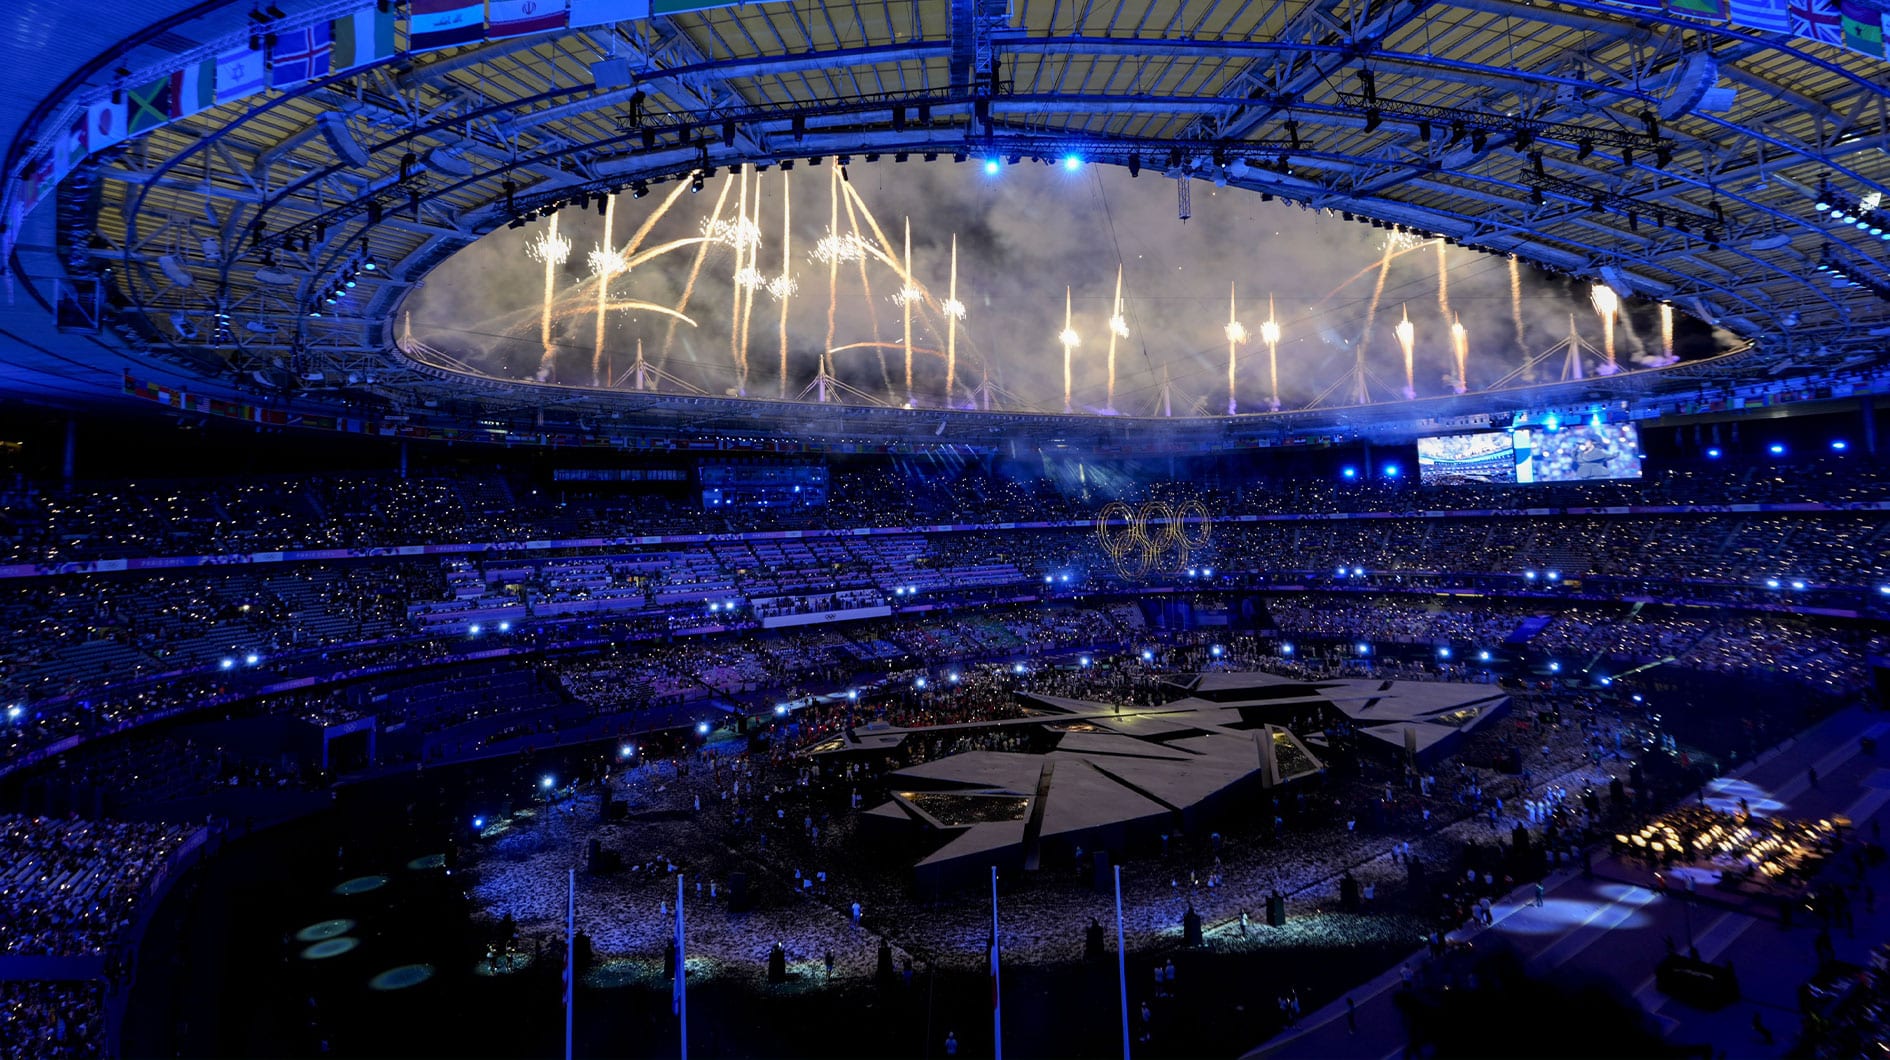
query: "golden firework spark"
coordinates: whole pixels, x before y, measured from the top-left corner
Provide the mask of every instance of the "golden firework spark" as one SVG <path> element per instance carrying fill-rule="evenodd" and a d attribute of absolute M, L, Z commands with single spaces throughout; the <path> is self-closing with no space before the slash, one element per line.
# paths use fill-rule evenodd
<path fill-rule="evenodd" d="M 1280 410 L 1278 374 L 1277 349 L 1281 334 L 1281 330 L 1275 318 L 1274 303 L 1271 295 L 1269 295 L 1269 317 L 1261 326 L 1261 335 L 1268 348 L 1269 358 L 1270 390 L 1270 409 L 1276 412 Z"/>
<path fill-rule="evenodd" d="M 548 229 L 526 245 L 526 253 L 532 260 L 550 265 L 561 265 L 568 260 L 573 247 L 571 240 L 558 232 L 558 216 L 554 214 Z"/>
<path fill-rule="evenodd" d="M 1613 374 L 1617 369 L 1615 326 L 1620 306 L 1620 299 L 1614 290 L 1605 284 L 1597 283 L 1591 287 L 1591 301 L 1604 323 L 1604 348 L 1605 362 L 1601 369 L 1603 375 Z"/>
<path fill-rule="evenodd" d="M 816 242 L 810 256 L 816 263 L 832 265 L 848 263 L 864 258 L 866 251 L 861 236 L 855 233 L 835 234 L 830 230 Z"/>
<path fill-rule="evenodd" d="M 1408 399 L 1414 399 L 1416 395 L 1414 383 L 1414 349 L 1415 329 L 1408 317 L 1408 307 L 1406 307 L 1400 323 L 1394 327 L 1394 331 L 1402 351 L 1405 375 L 1404 396 Z"/>

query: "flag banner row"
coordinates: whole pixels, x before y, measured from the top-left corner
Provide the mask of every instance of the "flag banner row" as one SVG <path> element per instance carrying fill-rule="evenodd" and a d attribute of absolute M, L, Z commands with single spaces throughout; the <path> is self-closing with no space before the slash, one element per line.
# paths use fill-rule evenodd
<path fill-rule="evenodd" d="M 1653 12 L 1730 24 L 1736 28 L 1786 35 L 1844 48 L 1878 58 L 1886 58 L 1885 37 L 1890 15 L 1866 0 L 1602 0 L 1607 6 L 1630 11 Z"/>

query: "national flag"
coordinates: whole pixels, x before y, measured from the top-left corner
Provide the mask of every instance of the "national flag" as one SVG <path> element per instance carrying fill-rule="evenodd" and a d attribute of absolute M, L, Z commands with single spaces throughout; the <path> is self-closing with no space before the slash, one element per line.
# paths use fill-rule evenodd
<path fill-rule="evenodd" d="M 1852 0 L 1840 0 L 1840 17 L 1844 44 L 1851 49 L 1880 58 L 1885 56 L 1884 27 L 1884 17 L 1881 12 Z"/>
<path fill-rule="evenodd" d="M 1834 0 L 1788 0 L 1788 14 L 1792 24 L 1791 35 L 1825 43 L 1843 44 L 1841 17 Z"/>
<path fill-rule="evenodd" d="M 1787 8 L 1786 0 L 1729 0 L 1729 20 L 1737 26 L 1748 29 L 1782 34 L 1791 32 L 1791 21 Z"/>
<path fill-rule="evenodd" d="M 1668 0 L 1668 9 L 1671 13 L 1714 20 L 1725 20 L 1727 16 L 1725 0 Z"/>
<path fill-rule="evenodd" d="M 46 156 L 28 164 L 20 179 L 20 194 L 16 199 L 22 215 L 34 209 L 42 197 L 56 185 L 52 155 L 49 151 Z M 18 223 L 10 227 L 17 233 Z"/>
<path fill-rule="evenodd" d="M 411 0 L 409 26 L 408 49 L 412 52 L 421 52 L 482 41 L 485 29 L 485 0 Z"/>
<path fill-rule="evenodd" d="M 337 73 L 391 58 L 395 53 L 395 17 L 391 10 L 383 12 L 376 5 L 333 20 L 331 27 L 331 71 Z"/>
<path fill-rule="evenodd" d="M 88 138 L 89 114 L 76 115 L 68 130 L 56 139 L 51 148 L 51 157 L 53 165 L 53 179 L 55 183 L 62 181 L 67 173 L 81 162 L 88 152 Z"/>
<path fill-rule="evenodd" d="M 568 13 L 565 0 L 489 0 L 487 37 L 494 40 L 562 29 L 567 25 Z"/>
<path fill-rule="evenodd" d="M 326 76 L 329 72 L 332 46 L 331 23 L 320 22 L 281 34 L 271 54 L 270 81 L 272 88 L 284 88 Z"/>
<path fill-rule="evenodd" d="M 243 98 L 261 91 L 267 86 L 263 52 L 245 47 L 218 55 L 215 76 L 215 102 L 221 104 Z"/>
<path fill-rule="evenodd" d="M 127 134 L 127 106 L 123 97 L 115 103 L 108 97 L 89 106 L 87 112 L 87 152 L 98 152 L 123 140 Z"/>
<path fill-rule="evenodd" d="M 647 19 L 651 12 L 650 0 L 569 0 L 569 28 L 576 28 Z"/>
<path fill-rule="evenodd" d="M 683 892 L 679 881 L 678 893 L 674 916 L 674 946 L 676 955 L 674 976 L 672 987 L 672 1004 L 673 1014 L 680 1016 L 683 1010 L 686 986 L 686 963 L 684 947 L 683 916 Z"/>
<path fill-rule="evenodd" d="M 127 124 L 128 133 L 136 135 L 171 121 L 173 81 L 171 76 L 167 75 L 146 84 L 129 90 L 127 94 L 129 109 Z"/>
<path fill-rule="evenodd" d="M 206 59 L 173 72 L 171 76 L 172 86 L 170 97 L 172 119 L 182 118 L 206 110 L 216 104 L 215 87 L 217 63 L 215 59 Z"/>
<path fill-rule="evenodd" d="M 665 15 L 717 8 L 736 5 L 744 0 L 651 0 L 651 15 Z"/>

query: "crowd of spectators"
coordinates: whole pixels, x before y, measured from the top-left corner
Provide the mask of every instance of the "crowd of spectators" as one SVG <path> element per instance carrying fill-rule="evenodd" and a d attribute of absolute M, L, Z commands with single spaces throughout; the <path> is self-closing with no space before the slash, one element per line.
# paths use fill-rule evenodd
<path fill-rule="evenodd" d="M 188 842 L 194 829 L 188 826 L 10 815 L 0 815 L 0 954 L 69 957 L 106 955 L 117 935 L 130 927 L 150 886 L 168 870 L 170 860 Z"/>
<path fill-rule="evenodd" d="M 0 1054 L 15 1060 L 56 1060 L 99 1057 L 107 1055 L 103 985 L 96 981 L 0 981 Z"/>

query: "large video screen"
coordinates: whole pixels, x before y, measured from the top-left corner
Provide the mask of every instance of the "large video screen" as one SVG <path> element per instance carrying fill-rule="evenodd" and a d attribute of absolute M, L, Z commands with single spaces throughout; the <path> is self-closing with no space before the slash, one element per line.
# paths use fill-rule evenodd
<path fill-rule="evenodd" d="M 1637 479 L 1643 476 L 1637 429 L 1633 424 L 1604 424 L 1592 423 L 1572 424 L 1555 431 L 1536 429 L 1515 431 L 1516 481 L 1523 483 L 1540 483 L 1616 479 Z"/>
<path fill-rule="evenodd" d="M 1476 433 L 1419 438 L 1417 444 L 1420 483 L 1427 485 L 1442 485 L 1472 483 L 1516 483 L 1517 469 L 1513 440 L 1510 432 L 1480 432 Z"/>

